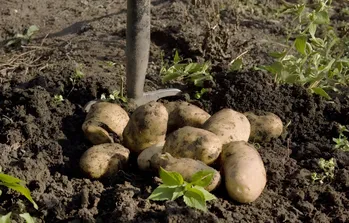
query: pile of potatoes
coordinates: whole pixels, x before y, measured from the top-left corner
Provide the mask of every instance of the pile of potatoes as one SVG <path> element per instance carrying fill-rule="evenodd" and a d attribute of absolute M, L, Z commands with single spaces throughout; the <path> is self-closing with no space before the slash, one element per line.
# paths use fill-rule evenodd
<path fill-rule="evenodd" d="M 267 142 L 280 136 L 283 131 L 283 124 L 279 117 L 271 113 L 266 113 L 262 115 L 257 115 L 252 112 L 242 113 L 229 108 L 225 108 L 211 115 L 202 109 L 190 103 L 181 101 L 161 103 L 153 101 L 135 109 L 131 116 L 117 104 L 106 102 L 99 102 L 91 106 L 82 128 L 88 140 L 94 145 L 83 154 L 80 160 L 80 166 L 84 173 L 91 178 L 97 179 L 116 175 L 118 171 L 124 168 L 128 161 L 131 153 L 136 154 L 139 170 L 158 172 L 160 167 L 170 171 L 179 172 L 188 182 L 194 174 L 201 170 L 211 170 L 215 173 L 211 184 L 205 188 L 209 191 L 213 191 L 220 185 L 223 178 L 227 192 L 231 198 L 241 203 L 249 203 L 255 201 L 265 188 L 267 180 L 264 164 L 259 153 L 250 142 Z"/>

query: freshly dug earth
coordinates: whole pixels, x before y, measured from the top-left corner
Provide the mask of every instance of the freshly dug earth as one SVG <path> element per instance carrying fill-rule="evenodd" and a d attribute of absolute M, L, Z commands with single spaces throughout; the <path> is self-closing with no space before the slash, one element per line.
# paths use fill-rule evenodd
<path fill-rule="evenodd" d="M 84 103 L 120 88 L 124 76 L 126 0 L 114 1 L 59 1 L 47 0 L 44 4 L 34 0 L 24 1 L 15 0 L 3 2 L 0 12 L 0 42 L 32 24 L 40 26 L 39 36 L 25 49 L 1 49 L 0 60 L 0 144 L 2 171 L 25 180 L 40 208 L 37 212 L 25 198 L 5 189 L 0 198 L 0 214 L 29 212 L 41 222 L 349 222 L 349 153 L 333 150 L 334 144 L 331 138 L 338 137 L 337 124 L 349 126 L 349 99 L 343 95 L 333 95 L 333 104 L 315 96 L 309 95 L 303 88 L 294 86 L 276 86 L 268 75 L 247 70 L 233 73 L 225 72 L 230 60 L 248 49 L 244 62 L 249 66 L 270 62 L 266 53 L 273 49 L 273 44 L 263 44 L 282 38 L 286 23 L 272 20 L 277 1 L 249 1 L 245 4 L 226 0 L 218 1 L 227 7 L 220 11 L 220 20 L 216 20 L 217 6 L 194 5 L 189 1 L 152 1 L 153 5 L 151 60 L 145 90 L 157 89 L 163 86 L 159 80 L 160 53 L 163 49 L 166 56 L 171 55 L 173 48 L 178 48 L 183 57 L 197 59 L 209 59 L 213 62 L 216 73 L 216 87 L 199 101 L 192 102 L 212 114 L 223 108 L 231 108 L 240 112 L 257 111 L 273 112 L 281 118 L 284 124 L 291 122 L 287 129 L 287 136 L 261 144 L 259 150 L 267 170 L 267 185 L 261 196 L 252 204 L 242 205 L 230 200 L 223 186 L 214 193 L 219 199 L 208 204 L 209 213 L 205 213 L 186 207 L 182 201 L 154 202 L 146 199 L 158 185 L 157 179 L 138 170 L 136 157 L 130 157 L 129 165 L 114 178 L 101 181 L 86 179 L 79 167 L 79 159 L 84 152 L 92 146 L 84 136 L 81 127 L 86 115 L 83 111 Z M 317 164 L 319 158 L 327 159 L 336 158 L 335 178 L 322 184 L 312 183 L 310 175 L 315 172 L 322 173 Z M 85 76 L 73 83 L 70 79 L 75 74 L 75 62 L 83 65 L 82 70 Z M 63 95 L 64 101 L 55 100 L 54 95 Z M 336 15 L 337 22 L 349 19 Z M 114 62 L 115 66 L 106 65 L 108 60 Z M 14 220 L 21 223 L 18 215 Z M 342 90 L 348 92 L 348 87 Z"/>

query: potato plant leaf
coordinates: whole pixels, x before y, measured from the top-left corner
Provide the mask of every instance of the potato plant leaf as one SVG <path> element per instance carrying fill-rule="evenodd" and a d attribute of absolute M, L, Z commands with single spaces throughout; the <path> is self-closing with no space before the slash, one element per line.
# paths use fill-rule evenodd
<path fill-rule="evenodd" d="M 204 187 L 208 186 L 211 182 L 214 175 L 214 172 L 209 170 L 201 170 L 203 171 L 199 171 L 192 176 L 191 183 L 198 186 Z"/>
<path fill-rule="evenodd" d="M 304 55 L 306 55 L 306 44 L 307 40 L 306 36 L 302 35 L 301 35 L 297 37 L 295 41 L 295 46 L 298 52 Z"/>
<path fill-rule="evenodd" d="M 167 200 L 174 200 L 183 195 L 183 189 L 180 187 L 172 187 L 164 184 L 157 187 L 148 198 L 148 199 L 160 201 Z"/>
<path fill-rule="evenodd" d="M 22 213 L 24 214 L 19 214 L 19 216 L 23 218 L 24 220 L 25 218 L 26 223 L 35 223 L 34 219 L 33 219 L 29 213 Z"/>
<path fill-rule="evenodd" d="M 202 192 L 199 190 L 195 188 L 189 188 L 184 194 L 183 198 L 186 205 L 190 207 L 194 207 L 195 208 L 203 211 L 206 212 L 207 210 L 205 199 L 205 198 Z"/>
<path fill-rule="evenodd" d="M 331 99 L 331 98 L 327 93 L 327 92 L 320 87 L 315 87 L 311 88 L 311 89 L 314 93 L 319 95 L 327 99 Z"/>
<path fill-rule="evenodd" d="M 202 187 L 198 186 L 194 186 L 193 188 L 194 188 L 201 191 L 204 196 L 205 200 L 205 201 L 209 201 L 217 199 L 218 198 L 206 190 Z"/>
<path fill-rule="evenodd" d="M 183 178 L 179 173 L 167 171 L 161 167 L 160 168 L 160 174 L 159 172 L 160 177 L 165 185 L 174 186 L 178 185 L 182 185 L 184 182 Z"/>
<path fill-rule="evenodd" d="M 8 214 L 4 215 L 0 215 L 0 223 L 11 223 L 11 214 L 13 213 L 9 212 Z"/>

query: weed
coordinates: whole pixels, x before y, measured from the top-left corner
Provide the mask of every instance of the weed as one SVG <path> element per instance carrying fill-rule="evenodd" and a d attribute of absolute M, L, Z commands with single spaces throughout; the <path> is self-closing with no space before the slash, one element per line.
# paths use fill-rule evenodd
<path fill-rule="evenodd" d="M 211 183 L 214 173 L 211 171 L 200 171 L 193 175 L 190 183 L 184 181 L 182 176 L 176 172 L 169 172 L 160 167 L 160 177 L 164 183 L 157 187 L 148 198 L 148 199 L 160 201 L 165 200 L 169 200 L 173 201 L 182 196 L 184 201 L 187 206 L 195 208 L 201 210 L 205 212 L 207 211 L 206 202 L 217 198 L 214 195 L 205 190 L 204 188 Z"/>
<path fill-rule="evenodd" d="M 162 67 L 160 71 L 160 75 L 162 76 L 162 82 L 164 83 L 168 82 L 172 80 L 182 80 L 187 83 L 191 83 L 195 85 L 194 86 L 202 88 L 204 87 L 204 81 L 212 81 L 213 77 L 210 72 L 211 66 L 210 62 L 201 63 L 203 64 L 193 62 L 189 59 L 182 59 L 179 55 L 176 49 L 173 60 L 173 64 L 171 65 L 164 64 L 162 60 Z"/>
<path fill-rule="evenodd" d="M 64 101 L 64 99 L 62 95 L 54 95 L 54 98 L 53 99 L 55 103 L 59 103 Z"/>
<path fill-rule="evenodd" d="M 337 138 L 333 138 L 333 141 L 337 144 L 333 147 L 336 149 L 343 150 L 341 151 L 349 152 L 349 143 L 348 139 L 344 134 L 344 132 L 349 132 L 349 131 L 345 126 L 339 125 L 339 137 Z"/>
<path fill-rule="evenodd" d="M 323 173 L 312 173 L 311 177 L 313 182 L 319 181 L 321 185 L 322 184 L 323 184 L 325 179 L 327 179 L 331 180 L 334 178 L 335 162 L 334 158 L 329 159 L 331 160 L 326 161 L 325 159 L 321 158 L 320 158 L 318 162 L 319 167 L 323 170 Z"/>
<path fill-rule="evenodd" d="M 125 103 L 128 101 L 126 97 L 124 96 L 122 91 L 114 90 L 116 91 L 113 91 L 111 95 L 110 93 L 108 97 L 107 98 L 105 94 L 102 94 L 100 99 L 102 100 L 109 101 L 115 101 L 120 100 Z"/>
<path fill-rule="evenodd" d="M 68 97 L 74 89 L 77 83 L 85 76 L 83 72 L 82 71 L 82 65 L 80 64 L 76 64 L 75 66 L 75 70 L 74 72 L 69 79 L 72 85 L 72 87 L 67 96 Z"/>
<path fill-rule="evenodd" d="M 314 9 L 310 12 L 306 4 L 295 4 L 287 3 L 285 8 L 282 13 L 290 13 L 295 16 L 294 21 L 298 20 L 298 24 L 294 28 L 287 38 L 286 41 L 288 45 L 287 48 L 280 52 L 269 53 L 275 60 L 273 64 L 259 67 L 258 69 L 266 70 L 274 76 L 276 82 L 281 83 L 298 84 L 304 86 L 313 93 L 320 95 L 328 99 L 331 99 L 326 90 L 331 89 L 337 91 L 336 85 L 349 85 L 349 61 L 344 47 L 345 41 L 337 36 L 335 29 L 331 26 L 329 12 L 330 7 L 332 0 L 319 0 L 313 5 Z M 323 32 L 320 38 L 320 30 Z M 294 41 L 289 43 L 292 37 Z"/>
<path fill-rule="evenodd" d="M 38 30 L 39 32 L 39 28 L 35 25 L 33 25 L 26 29 L 23 34 L 21 34 L 17 33 L 14 37 L 7 41 L 6 45 L 7 47 L 14 46 L 21 46 L 29 43 L 31 39 Z"/>

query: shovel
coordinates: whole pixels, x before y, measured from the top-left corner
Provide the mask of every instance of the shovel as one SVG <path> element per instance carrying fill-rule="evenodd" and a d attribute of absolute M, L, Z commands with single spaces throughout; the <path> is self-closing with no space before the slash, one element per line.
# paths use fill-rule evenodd
<path fill-rule="evenodd" d="M 127 20 L 126 43 L 126 55 L 127 59 L 126 66 L 126 83 L 127 97 L 132 100 L 136 107 L 143 105 L 151 101 L 155 101 L 161 98 L 178 95 L 182 92 L 178 89 L 171 88 L 167 89 L 162 89 L 148 92 L 144 92 L 144 87 L 149 58 L 150 42 L 150 23 L 151 19 L 150 10 L 150 0 L 127 0 Z M 85 112 L 88 112 L 91 106 L 99 100 L 94 100 L 87 103 L 85 107 Z"/>

